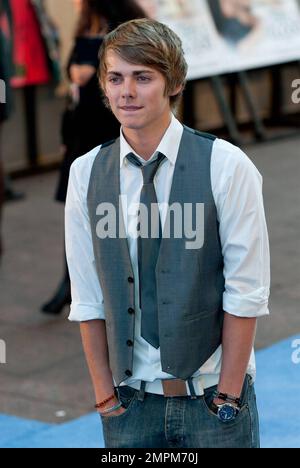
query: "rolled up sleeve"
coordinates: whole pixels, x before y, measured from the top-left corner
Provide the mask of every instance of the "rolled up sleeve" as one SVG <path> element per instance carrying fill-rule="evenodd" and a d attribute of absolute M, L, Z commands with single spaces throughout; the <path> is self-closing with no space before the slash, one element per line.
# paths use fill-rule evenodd
<path fill-rule="evenodd" d="M 226 178 L 223 176 L 222 190 L 216 195 L 219 224 L 219 228 L 224 264 L 225 290 L 223 296 L 223 309 L 230 314 L 242 317 L 258 317 L 269 314 L 268 303 L 270 284 L 270 259 L 268 233 L 265 216 L 262 191 L 262 176 L 247 156 L 239 149 L 231 145 L 231 153 L 225 167 Z"/>
<path fill-rule="evenodd" d="M 65 211 L 65 234 L 66 252 L 67 260 L 71 282 L 71 291 L 72 299 L 69 320 L 79 322 L 100 319 L 105 320 L 103 297 L 98 277 L 96 271 L 92 240 L 86 197 L 93 153 L 89 157 L 81 157 L 72 164 L 70 173 Z"/>

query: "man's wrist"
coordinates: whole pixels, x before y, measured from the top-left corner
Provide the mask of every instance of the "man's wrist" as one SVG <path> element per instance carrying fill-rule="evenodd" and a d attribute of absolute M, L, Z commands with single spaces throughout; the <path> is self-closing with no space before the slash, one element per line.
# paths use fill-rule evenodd
<path fill-rule="evenodd" d="M 226 394 L 231 396 L 235 398 L 239 398 L 241 396 L 243 384 L 243 380 L 241 383 L 233 382 L 231 382 L 231 385 L 229 381 L 223 382 L 220 381 L 218 385 L 217 391 L 220 393 Z"/>
<path fill-rule="evenodd" d="M 110 414 L 120 410 L 121 407 L 122 409 L 122 401 L 121 403 L 118 399 L 117 401 L 113 403 L 107 408 L 99 410 L 99 413 L 102 415 Z"/>
<path fill-rule="evenodd" d="M 100 410 L 108 408 L 114 405 L 118 402 L 119 402 L 119 394 L 118 389 L 113 386 L 109 389 L 109 385 L 105 391 L 105 393 L 99 389 L 99 390 L 95 392 L 96 397 L 96 401 L 95 408 L 98 410 Z"/>
<path fill-rule="evenodd" d="M 218 405 L 219 404 L 229 403 L 235 406 L 240 407 L 241 405 L 240 395 L 238 396 L 231 394 L 223 392 L 216 390 L 214 396 L 214 401 L 213 399 L 214 404 Z"/>
<path fill-rule="evenodd" d="M 98 412 L 102 412 L 102 411 L 110 408 L 120 403 L 120 401 L 117 396 L 114 396 L 114 398 L 110 400 L 100 407 L 96 405 L 95 406 Z"/>
<path fill-rule="evenodd" d="M 213 403 L 218 406 L 218 405 L 222 405 L 226 403 L 227 402 L 218 398 L 214 398 Z M 236 403 L 231 402 L 229 403 L 233 406 L 238 407 L 238 404 Z"/>

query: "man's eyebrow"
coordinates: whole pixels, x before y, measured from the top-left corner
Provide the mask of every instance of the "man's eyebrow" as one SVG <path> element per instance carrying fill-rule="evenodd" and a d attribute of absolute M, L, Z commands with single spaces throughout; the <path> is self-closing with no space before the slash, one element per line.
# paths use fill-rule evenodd
<path fill-rule="evenodd" d="M 154 71 L 150 70 L 138 70 L 131 73 L 135 76 L 146 73 L 149 74 L 154 74 Z M 122 76 L 122 73 L 117 71 L 110 71 L 106 73 L 109 75 L 120 76 Z"/>

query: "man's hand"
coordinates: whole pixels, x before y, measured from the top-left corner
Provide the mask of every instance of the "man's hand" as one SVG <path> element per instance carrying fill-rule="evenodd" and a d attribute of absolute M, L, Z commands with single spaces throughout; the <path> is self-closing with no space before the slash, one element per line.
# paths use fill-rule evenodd
<path fill-rule="evenodd" d="M 80 65 L 72 64 L 70 68 L 70 73 L 71 79 L 73 83 L 79 86 L 85 86 L 94 74 L 96 72 L 96 68 L 90 65 Z"/>

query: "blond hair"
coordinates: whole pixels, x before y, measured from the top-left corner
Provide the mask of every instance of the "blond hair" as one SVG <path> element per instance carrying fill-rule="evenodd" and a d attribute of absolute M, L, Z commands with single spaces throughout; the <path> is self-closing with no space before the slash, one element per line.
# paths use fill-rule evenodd
<path fill-rule="evenodd" d="M 100 66 L 99 73 L 100 85 L 105 92 L 105 79 L 107 71 L 106 57 L 108 49 L 114 51 L 124 60 L 133 64 L 150 66 L 154 68 L 164 76 L 166 84 L 165 95 L 170 97 L 170 104 L 172 109 L 175 110 L 179 102 L 185 87 L 188 67 L 185 58 L 181 40 L 176 33 L 167 26 L 157 21 L 149 19 L 138 19 L 123 23 L 105 37 L 99 53 Z M 181 90 L 178 94 L 171 96 L 172 93 L 181 85 Z M 108 99 L 104 96 L 105 104 L 109 106 Z"/>

